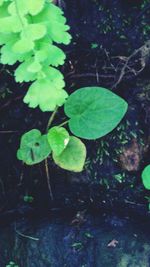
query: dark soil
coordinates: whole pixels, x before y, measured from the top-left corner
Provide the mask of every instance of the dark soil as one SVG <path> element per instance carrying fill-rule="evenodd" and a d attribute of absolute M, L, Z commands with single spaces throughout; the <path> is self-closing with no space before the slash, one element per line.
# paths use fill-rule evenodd
<path fill-rule="evenodd" d="M 109 266 L 116 267 L 125 267 L 130 266 L 145 267 L 149 267 L 150 262 L 149 227 L 149 222 L 140 222 L 132 221 L 128 218 L 122 218 L 117 216 L 99 215 L 94 216 L 84 213 L 84 220 L 80 226 L 73 224 L 73 220 L 70 215 L 64 213 L 59 216 L 53 213 L 47 219 L 23 220 L 0 229 L 1 242 L 0 243 L 0 261 L 1 267 L 6 266 L 11 261 L 13 261 L 21 267 L 79 267 L 105 267 Z"/>
<path fill-rule="evenodd" d="M 136 210 L 141 214 L 146 214 L 148 201 L 145 197 L 150 197 L 150 193 L 144 190 L 141 180 L 141 172 L 145 165 L 149 163 L 149 109 L 150 81 L 148 76 L 149 68 L 148 62 L 143 71 L 137 76 L 130 73 L 124 76 L 118 86 L 112 89 L 113 85 L 117 81 L 119 73 L 112 69 L 118 64 L 119 56 L 128 56 L 145 43 L 149 37 L 150 6 L 148 1 L 124 1 L 118 0 L 110 1 L 82 0 L 78 1 L 66 0 L 64 10 L 68 20 L 73 38 L 71 45 L 66 48 L 67 59 L 65 65 L 62 69 L 65 77 L 67 91 L 70 93 L 81 87 L 92 86 L 102 86 L 112 90 L 128 102 L 129 108 L 127 114 L 119 126 L 111 133 L 105 137 L 93 142 L 85 142 L 88 149 L 88 156 L 85 169 L 80 175 L 62 170 L 49 161 L 49 168 L 54 201 L 51 201 L 48 189 L 44 163 L 30 167 L 23 165 L 16 157 L 16 152 L 19 145 L 20 138 L 23 133 L 33 128 L 38 128 L 44 132 L 50 113 L 43 113 L 38 109 L 29 109 L 22 100 L 27 88 L 26 84 L 15 84 L 13 77 L 13 69 L 7 67 L 1 71 L 0 86 L 0 189 L 0 208 L 1 218 L 9 219 L 31 214 L 35 211 L 46 212 L 50 209 L 68 209 L 82 210 L 95 207 L 96 208 L 111 209 L 115 207 L 122 209 L 126 212 Z M 63 110 L 59 110 L 55 121 L 63 121 Z M 33 203 L 24 202 L 24 195 L 29 195 L 33 197 Z"/>

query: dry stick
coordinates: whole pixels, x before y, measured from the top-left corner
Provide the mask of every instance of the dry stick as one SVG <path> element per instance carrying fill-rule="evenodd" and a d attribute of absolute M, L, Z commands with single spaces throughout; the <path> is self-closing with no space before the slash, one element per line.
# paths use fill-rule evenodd
<path fill-rule="evenodd" d="M 22 237 L 30 239 L 30 240 L 39 241 L 39 238 L 31 237 L 33 236 L 26 235 L 22 233 L 16 229 L 16 225 L 15 228 L 15 232 Z"/>
<path fill-rule="evenodd" d="M 87 77 L 92 77 L 105 78 L 109 78 L 113 79 L 114 77 L 114 75 L 110 75 L 106 74 L 107 75 L 102 75 L 98 74 L 97 76 L 97 73 L 84 73 L 80 74 L 72 74 L 68 75 L 70 74 L 66 75 L 69 76 L 71 78 L 80 78 L 84 77 L 82 78 Z"/>
<path fill-rule="evenodd" d="M 126 72 L 127 67 L 128 69 L 128 64 L 131 58 L 132 58 L 139 52 L 141 52 L 141 62 L 142 60 L 142 59 L 148 55 L 150 48 L 150 40 L 148 40 L 143 46 L 138 49 L 137 49 L 126 59 L 125 64 L 124 63 L 122 70 L 121 68 L 121 72 L 120 75 L 118 79 L 112 87 L 112 89 L 115 88 L 116 88 L 116 87 L 121 81 Z M 135 75 L 139 73 L 143 70 L 145 66 L 142 66 L 142 67 L 139 71 L 135 73 Z"/>
<path fill-rule="evenodd" d="M 23 179 L 24 175 L 24 171 L 22 169 L 21 173 L 18 186 L 21 186 L 22 184 Z M 24 161 L 22 164 L 22 167 L 24 167 Z"/>
<path fill-rule="evenodd" d="M 0 134 L 6 134 L 15 133 L 19 131 L 13 131 L 10 130 L 6 131 L 0 131 Z"/>
<path fill-rule="evenodd" d="M 127 58 L 125 63 L 122 69 L 119 77 L 115 84 L 112 86 L 112 89 L 117 87 L 116 86 L 120 83 L 122 79 L 125 74 L 126 69 L 128 65 L 129 60 L 137 53 L 137 50 L 135 50 L 134 53 Z"/>

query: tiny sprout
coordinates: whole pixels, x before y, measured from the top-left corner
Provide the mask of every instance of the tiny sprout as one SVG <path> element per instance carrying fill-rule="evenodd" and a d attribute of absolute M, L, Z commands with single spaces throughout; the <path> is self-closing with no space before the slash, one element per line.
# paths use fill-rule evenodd
<path fill-rule="evenodd" d="M 33 197 L 29 195 L 25 195 L 23 198 L 24 201 L 30 203 L 32 203 L 34 199 Z"/>

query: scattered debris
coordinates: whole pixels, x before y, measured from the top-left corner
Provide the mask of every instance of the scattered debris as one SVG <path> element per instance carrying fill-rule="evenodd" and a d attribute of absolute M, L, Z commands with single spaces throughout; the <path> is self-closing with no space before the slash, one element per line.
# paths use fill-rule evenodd
<path fill-rule="evenodd" d="M 112 241 L 108 243 L 107 247 L 111 247 L 115 248 L 118 244 L 119 242 L 115 239 L 112 240 Z"/>

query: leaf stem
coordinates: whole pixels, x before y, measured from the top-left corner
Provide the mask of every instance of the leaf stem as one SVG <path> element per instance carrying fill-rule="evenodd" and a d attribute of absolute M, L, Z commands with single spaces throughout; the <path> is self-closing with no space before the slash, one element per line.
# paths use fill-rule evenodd
<path fill-rule="evenodd" d="M 50 117 L 46 128 L 46 132 L 48 132 L 48 130 L 50 127 L 53 121 L 58 110 L 58 107 L 56 107 L 54 111 Z"/>
<path fill-rule="evenodd" d="M 48 187 L 51 199 L 53 202 L 54 199 L 51 186 L 50 179 L 49 171 L 48 166 L 48 161 L 46 157 L 45 162 L 45 168 L 46 172 L 47 180 Z"/>
<path fill-rule="evenodd" d="M 69 120 L 66 121 L 58 125 L 58 127 L 61 127 L 67 124 L 68 124 Z"/>

